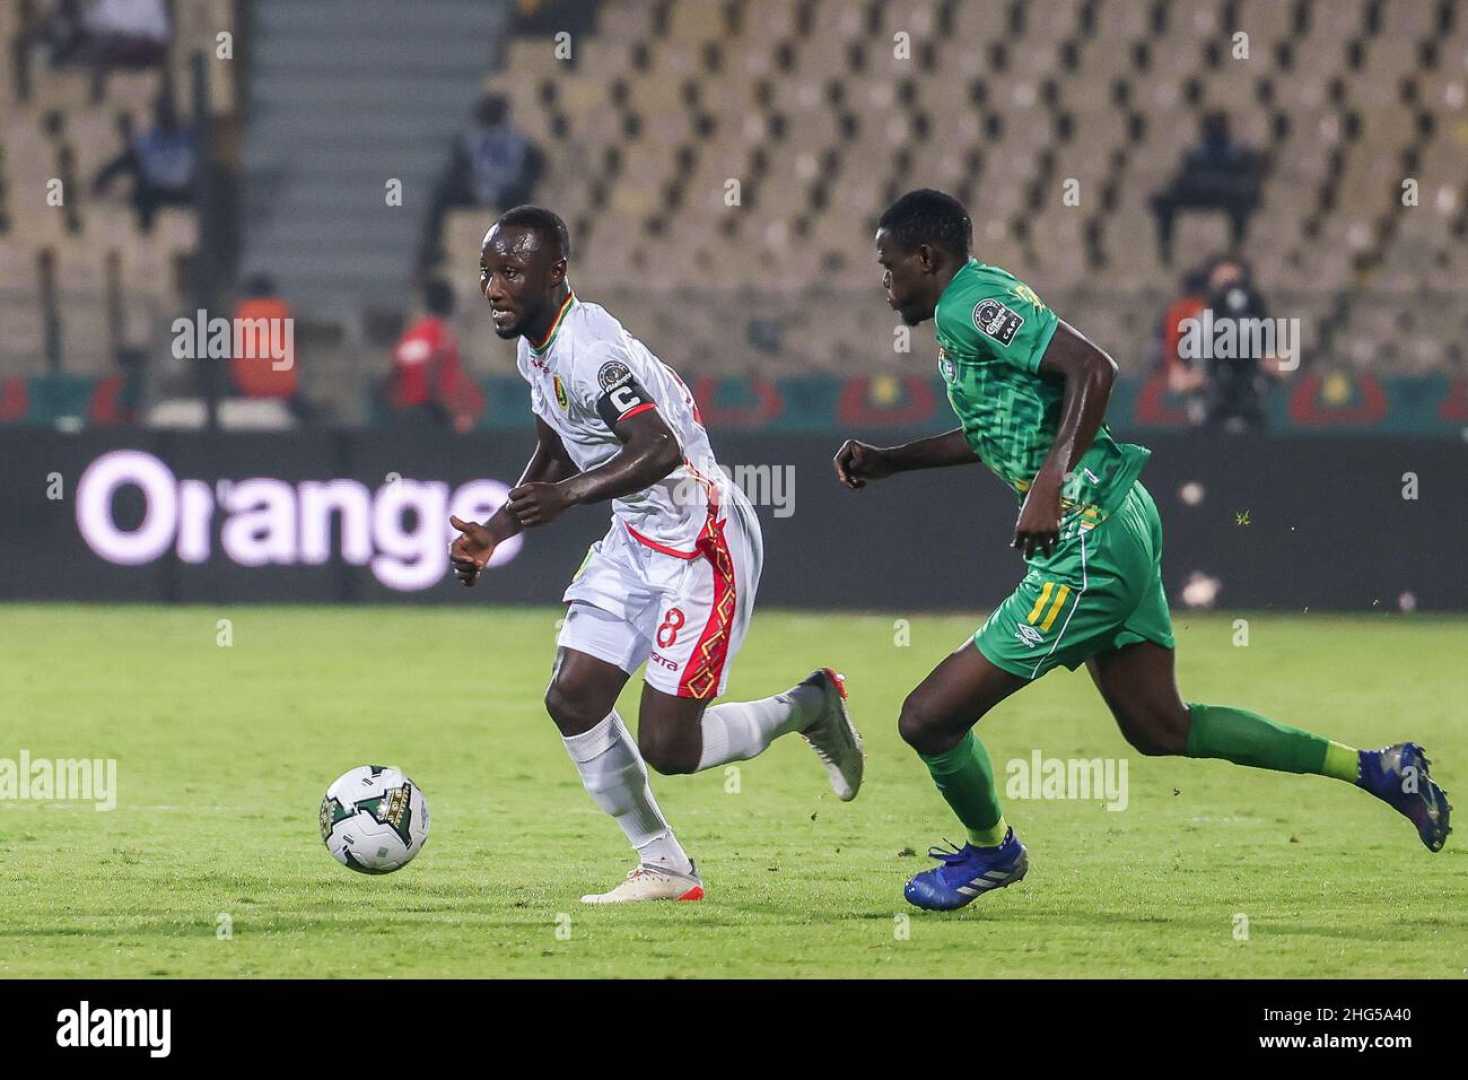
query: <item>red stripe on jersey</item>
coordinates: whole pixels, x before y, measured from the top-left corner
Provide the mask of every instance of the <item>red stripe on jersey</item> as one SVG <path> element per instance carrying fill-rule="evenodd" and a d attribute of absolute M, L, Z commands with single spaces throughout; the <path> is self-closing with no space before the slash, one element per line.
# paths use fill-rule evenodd
<path fill-rule="evenodd" d="M 721 505 L 716 485 L 708 478 L 703 475 L 691 461 L 685 458 L 684 464 L 690 473 L 701 486 L 705 492 L 708 509 L 711 516 L 716 514 Z"/>
<path fill-rule="evenodd" d="M 678 687 L 678 696 L 704 700 L 716 696 L 727 658 L 736 603 L 736 587 L 733 559 L 723 532 L 725 521 L 715 521 L 711 512 L 695 548 L 710 562 L 713 572 L 714 599 L 709 618 Z"/>
<path fill-rule="evenodd" d="M 713 521 L 721 506 L 716 486 L 685 458 L 684 466 L 705 491 L 707 510 L 706 526 L 699 539 L 708 534 L 709 527 L 708 523 Z M 699 557 L 702 553 L 695 542 L 695 550 L 686 552 L 670 547 L 643 535 L 629 524 L 624 523 L 624 527 L 638 542 L 658 552 L 685 560 L 691 560 Z M 637 408 L 655 407 L 651 404 L 645 404 Z M 718 528 L 722 528 L 722 521 L 714 523 Z"/>
<path fill-rule="evenodd" d="M 699 557 L 701 553 L 697 550 L 686 552 L 664 545 L 645 536 L 629 524 L 624 523 L 624 526 L 632 537 L 640 543 L 663 554 L 686 560 L 691 560 Z"/>
<path fill-rule="evenodd" d="M 656 404 L 652 402 L 644 402 L 630 409 L 617 418 L 617 423 L 621 422 L 648 410 L 656 408 Z"/>

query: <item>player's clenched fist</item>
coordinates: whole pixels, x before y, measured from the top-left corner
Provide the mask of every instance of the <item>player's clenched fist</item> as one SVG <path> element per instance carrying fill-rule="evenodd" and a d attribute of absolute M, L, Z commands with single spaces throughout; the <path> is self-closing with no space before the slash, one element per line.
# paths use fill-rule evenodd
<path fill-rule="evenodd" d="M 450 559 L 454 572 L 466 587 L 474 585 L 480 572 L 492 556 L 496 543 L 490 531 L 482 525 L 463 521 L 451 514 L 450 523 L 461 534 L 451 544 Z"/>
<path fill-rule="evenodd" d="M 856 440 L 847 440 L 838 451 L 834 459 L 834 465 L 839 482 L 853 490 L 860 490 L 868 481 L 881 479 L 891 475 L 894 471 L 887 459 L 884 450 Z"/>

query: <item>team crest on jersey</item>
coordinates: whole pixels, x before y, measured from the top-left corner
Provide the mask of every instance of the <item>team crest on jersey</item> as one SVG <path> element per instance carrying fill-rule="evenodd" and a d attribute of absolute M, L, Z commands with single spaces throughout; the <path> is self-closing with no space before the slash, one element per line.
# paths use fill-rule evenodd
<path fill-rule="evenodd" d="M 612 360 L 602 365 L 597 374 L 598 383 L 602 390 L 609 391 L 627 380 L 631 377 L 630 369 L 623 362 Z"/>
<path fill-rule="evenodd" d="M 978 330 L 1005 345 L 1011 344 L 1024 321 L 1023 317 L 1000 301 L 991 298 L 980 301 L 973 310 L 972 317 L 975 326 Z"/>
<path fill-rule="evenodd" d="M 558 375 L 553 375 L 553 381 L 554 391 L 557 404 L 562 412 L 569 412 L 569 401 L 563 383 Z"/>

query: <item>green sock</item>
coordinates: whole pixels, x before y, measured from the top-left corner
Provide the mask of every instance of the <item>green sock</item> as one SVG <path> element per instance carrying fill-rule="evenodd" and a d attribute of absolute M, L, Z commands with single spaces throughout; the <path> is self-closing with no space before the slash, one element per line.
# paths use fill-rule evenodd
<path fill-rule="evenodd" d="M 930 772 L 936 786 L 967 831 L 969 842 L 977 846 L 996 846 L 1002 842 L 1007 829 L 997 797 L 990 758 L 982 743 L 969 731 L 957 746 L 941 755 L 920 755 Z"/>
<path fill-rule="evenodd" d="M 977 847 L 996 847 L 1002 844 L 1009 827 L 1005 818 L 1001 815 L 997 822 L 989 829 L 966 828 L 969 842 Z"/>
<path fill-rule="evenodd" d="M 1225 759 L 1236 764 L 1279 771 L 1323 775 L 1354 782 L 1357 778 L 1358 757 L 1357 750 L 1306 731 L 1276 722 L 1252 712 L 1231 707 L 1189 703 L 1190 725 L 1185 752 L 1188 757 Z"/>
<path fill-rule="evenodd" d="M 1356 784 L 1360 775 L 1360 752 L 1356 749 L 1331 739 L 1327 747 L 1326 758 L 1320 774 Z"/>

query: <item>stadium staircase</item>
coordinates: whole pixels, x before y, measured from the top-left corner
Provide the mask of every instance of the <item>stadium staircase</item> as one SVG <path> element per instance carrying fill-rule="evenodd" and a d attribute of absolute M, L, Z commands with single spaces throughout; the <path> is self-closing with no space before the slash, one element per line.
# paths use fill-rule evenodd
<path fill-rule="evenodd" d="M 246 129 L 243 273 L 268 272 L 301 315 L 312 319 L 351 322 L 364 305 L 379 302 L 404 306 L 432 185 L 444 165 L 453 135 L 467 124 L 510 14 L 503 0 L 437 0 L 432 4 L 384 0 L 261 0 L 253 8 L 250 119 Z M 387 205 L 387 182 L 401 180 L 402 205 Z"/>

